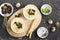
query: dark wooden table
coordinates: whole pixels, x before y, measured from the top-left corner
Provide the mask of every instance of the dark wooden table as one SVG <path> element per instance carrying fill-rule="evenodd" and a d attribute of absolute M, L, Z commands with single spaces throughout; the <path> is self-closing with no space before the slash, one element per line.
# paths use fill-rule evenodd
<path fill-rule="evenodd" d="M 49 27 L 49 26 L 53 27 L 55 25 L 48 25 L 47 23 L 47 19 L 50 18 L 54 21 L 55 24 L 56 21 L 60 21 L 60 0 L 0 0 L 0 5 L 3 3 L 8 2 L 6 3 L 11 3 L 14 7 L 14 12 L 19 9 L 19 8 L 17 8 L 16 9 L 15 4 L 19 2 L 21 3 L 21 7 L 20 8 L 22 8 L 26 5 L 29 4 L 34 4 L 40 9 L 43 4 L 48 4 L 52 6 L 53 10 L 51 15 L 47 16 L 42 15 L 43 18 L 41 24 L 40 23 L 39 27 L 42 26 L 47 27 L 45 26 Z M 47 38 L 43 39 L 39 38 L 36 33 L 36 32 L 38 28 L 33 32 L 32 37 L 31 39 L 27 38 L 29 37 L 16 38 L 13 37 L 8 34 L 5 28 L 2 28 L 3 18 L 0 14 L 0 40 L 56 40 L 60 40 L 60 27 L 58 28 L 57 28 L 56 32 L 53 33 L 49 31 L 49 34 Z"/>

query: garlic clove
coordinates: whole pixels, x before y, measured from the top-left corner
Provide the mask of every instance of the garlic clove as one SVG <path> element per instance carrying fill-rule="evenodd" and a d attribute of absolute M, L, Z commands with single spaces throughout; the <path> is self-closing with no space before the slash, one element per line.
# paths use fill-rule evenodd
<path fill-rule="evenodd" d="M 57 27 L 59 27 L 60 23 L 58 22 L 56 22 L 55 25 Z"/>
<path fill-rule="evenodd" d="M 48 24 L 53 24 L 53 20 L 52 19 L 48 19 Z"/>
<path fill-rule="evenodd" d="M 54 32 L 56 31 L 56 27 L 52 27 L 51 31 Z"/>
<path fill-rule="evenodd" d="M 16 3 L 16 7 L 20 7 L 22 5 L 20 3 Z"/>

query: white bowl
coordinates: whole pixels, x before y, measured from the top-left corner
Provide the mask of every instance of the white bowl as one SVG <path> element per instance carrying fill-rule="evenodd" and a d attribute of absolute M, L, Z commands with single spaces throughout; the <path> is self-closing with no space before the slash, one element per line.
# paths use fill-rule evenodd
<path fill-rule="evenodd" d="M 41 12 L 42 12 L 42 9 L 48 7 L 46 8 L 50 9 L 50 12 L 48 13 L 42 13 L 44 15 L 48 15 L 51 14 L 52 10 L 52 8 L 49 4 L 45 4 L 41 6 Z"/>
<path fill-rule="evenodd" d="M 25 18 L 29 20 L 33 20 L 37 15 L 38 11 L 38 9 L 35 5 L 31 4 L 28 5 L 23 8 L 23 14 Z M 36 12 L 34 13 L 36 14 L 32 16 L 28 15 L 28 10 L 30 9 L 34 9 Z M 29 16 L 30 16 L 30 17 L 29 18 Z"/>
<path fill-rule="evenodd" d="M 48 36 L 48 32 L 47 28 L 43 27 L 40 27 L 37 31 L 37 35 L 41 38 L 46 38 Z M 42 36 L 46 31 L 47 33 L 47 35 L 46 36 Z"/>
<path fill-rule="evenodd" d="M 11 22 L 10 26 L 11 24 L 11 30 L 15 33 L 21 33 L 25 32 L 27 28 L 27 24 L 25 20 L 22 18 L 14 18 Z M 18 29 L 16 25 L 15 26 L 14 22 L 20 22 L 22 24 L 22 28 L 20 28 Z M 24 22 L 23 23 L 23 21 L 24 21 Z"/>
<path fill-rule="evenodd" d="M 10 16 L 13 12 L 13 6 L 9 3 L 3 3 L 0 7 L 0 13 L 2 16 L 6 16 L 6 17 Z M 5 5 L 6 4 L 10 6 L 11 6 L 12 9 L 11 13 L 7 14 L 3 14 L 2 11 L 1 7 Z"/>

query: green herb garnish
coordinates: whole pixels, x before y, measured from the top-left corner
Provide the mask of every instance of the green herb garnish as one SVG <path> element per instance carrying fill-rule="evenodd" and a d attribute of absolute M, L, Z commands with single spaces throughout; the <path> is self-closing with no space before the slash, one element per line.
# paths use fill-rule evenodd
<path fill-rule="evenodd" d="M 15 22 L 15 23 L 18 28 L 22 28 L 22 24 L 19 22 Z"/>
<path fill-rule="evenodd" d="M 42 35 L 42 37 L 47 35 L 48 34 L 47 31 Z"/>
<path fill-rule="evenodd" d="M 34 15 L 35 11 L 36 10 L 30 9 L 29 8 L 28 14 L 30 15 Z"/>
<path fill-rule="evenodd" d="M 50 12 L 50 8 L 49 10 L 47 7 L 42 9 L 42 13 L 49 13 Z"/>

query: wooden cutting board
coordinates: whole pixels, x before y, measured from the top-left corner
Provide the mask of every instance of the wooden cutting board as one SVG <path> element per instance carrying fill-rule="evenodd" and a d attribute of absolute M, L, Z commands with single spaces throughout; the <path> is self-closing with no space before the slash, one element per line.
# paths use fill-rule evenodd
<path fill-rule="evenodd" d="M 39 11 L 38 9 L 38 13 L 36 14 L 38 14 L 34 20 L 27 20 L 23 15 L 23 8 L 18 10 L 9 18 L 9 19 L 7 23 L 7 24 L 6 28 L 8 33 L 12 36 L 15 37 L 22 37 L 27 35 L 25 34 L 30 34 L 28 33 L 32 32 L 37 28 L 41 21 L 42 17 L 40 12 Z M 25 19 L 23 20 L 25 20 L 27 24 L 27 28 L 26 28 L 25 32 L 21 33 L 17 34 L 19 33 L 14 33 L 11 29 L 11 25 L 10 27 L 11 21 L 16 17 L 14 16 L 19 14 L 21 14 L 21 17 Z M 33 27 L 33 31 L 32 29 Z"/>

